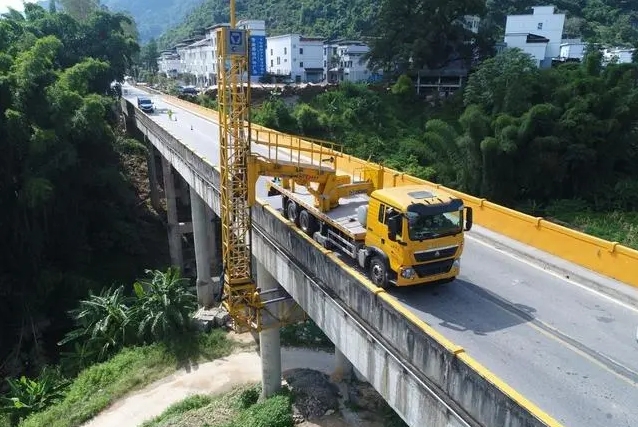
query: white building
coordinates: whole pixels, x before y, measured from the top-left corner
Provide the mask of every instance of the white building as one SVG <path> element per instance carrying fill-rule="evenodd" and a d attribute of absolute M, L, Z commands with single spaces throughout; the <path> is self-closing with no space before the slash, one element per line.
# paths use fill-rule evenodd
<path fill-rule="evenodd" d="M 466 29 L 476 34 L 478 33 L 481 19 L 479 16 L 471 15 L 465 15 L 463 18 L 463 24 Z"/>
<path fill-rule="evenodd" d="M 519 48 L 533 57 L 541 67 L 546 67 L 551 65 L 551 59 L 559 57 L 565 18 L 565 14 L 554 14 L 555 6 L 534 6 L 532 15 L 511 15 L 507 17 L 504 41 L 508 48 Z"/>
<path fill-rule="evenodd" d="M 179 54 L 174 50 L 169 50 L 167 51 L 162 51 L 158 59 L 158 71 L 163 74 L 167 77 L 175 77 L 182 72 L 181 60 Z"/>
<path fill-rule="evenodd" d="M 619 63 L 619 64 L 632 62 L 632 56 L 635 49 L 612 48 L 610 49 L 603 49 L 603 61 L 605 64 L 612 63 Z"/>
<path fill-rule="evenodd" d="M 560 46 L 559 61 L 566 61 L 575 60 L 580 61 L 583 59 L 586 47 L 586 43 L 583 42 L 579 39 L 564 39 Z"/>
<path fill-rule="evenodd" d="M 326 43 L 323 48 L 323 64 L 324 72 L 323 79 L 331 83 L 336 83 L 345 81 L 356 82 L 366 81 L 370 79 L 372 74 L 368 67 L 368 63 L 364 60 L 364 56 L 370 49 L 364 42 L 357 41 L 340 40 Z"/>
<path fill-rule="evenodd" d="M 221 23 L 208 27 L 205 34 L 207 39 L 211 46 L 211 56 L 209 60 L 210 76 L 208 84 L 211 85 L 217 85 L 218 65 L 218 60 L 217 37 L 217 31 L 219 28 L 230 27 L 230 24 L 226 23 Z"/>
<path fill-rule="evenodd" d="M 275 75 L 288 77 L 297 83 L 306 82 L 320 82 L 323 78 L 324 73 L 323 62 L 323 39 L 314 37 L 305 37 L 298 34 L 286 34 L 288 35 L 275 36 L 267 38 L 266 64 L 268 73 Z"/>

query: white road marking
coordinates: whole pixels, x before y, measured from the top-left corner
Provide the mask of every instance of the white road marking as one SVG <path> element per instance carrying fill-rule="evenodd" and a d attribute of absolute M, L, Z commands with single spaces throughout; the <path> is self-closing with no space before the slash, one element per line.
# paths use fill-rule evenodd
<path fill-rule="evenodd" d="M 638 308 L 618 300 L 608 295 L 584 285 L 567 278 L 553 271 L 546 269 L 539 265 L 528 260 L 522 258 L 512 253 L 505 251 L 494 246 L 475 237 L 469 236 L 465 236 L 469 239 L 518 261 L 557 278 L 565 282 L 578 287 L 595 295 L 602 298 L 617 304 L 631 311 L 638 313 Z"/>

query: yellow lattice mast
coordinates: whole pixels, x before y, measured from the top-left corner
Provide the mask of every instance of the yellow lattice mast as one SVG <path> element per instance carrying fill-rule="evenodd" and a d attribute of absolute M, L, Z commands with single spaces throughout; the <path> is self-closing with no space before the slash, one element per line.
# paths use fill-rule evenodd
<path fill-rule="evenodd" d="M 248 180 L 248 172 L 250 152 L 250 79 L 248 73 L 248 31 L 236 29 L 235 0 L 230 0 L 230 28 L 222 28 L 217 30 L 218 80 L 219 133 L 221 181 L 221 210 L 223 265 L 223 283 L 224 303 L 235 323 L 235 329 L 240 332 L 252 329 L 259 329 L 258 313 L 254 308 L 255 301 L 253 297 L 256 289 L 252 274 L 251 257 L 251 219 L 249 201 L 249 186 L 255 185 Z"/>

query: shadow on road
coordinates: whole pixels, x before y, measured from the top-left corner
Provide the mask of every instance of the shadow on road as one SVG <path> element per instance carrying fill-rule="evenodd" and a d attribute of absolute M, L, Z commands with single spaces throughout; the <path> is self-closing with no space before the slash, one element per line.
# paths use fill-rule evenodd
<path fill-rule="evenodd" d="M 433 326 L 437 325 L 452 330 L 460 332 L 472 332 L 477 335 L 485 335 L 512 327 L 521 324 L 532 321 L 536 310 L 532 307 L 507 300 L 468 281 L 462 279 L 458 279 L 451 283 L 439 285 L 426 285 L 415 287 L 397 288 L 390 290 L 390 294 L 412 311 L 420 318 Z"/>

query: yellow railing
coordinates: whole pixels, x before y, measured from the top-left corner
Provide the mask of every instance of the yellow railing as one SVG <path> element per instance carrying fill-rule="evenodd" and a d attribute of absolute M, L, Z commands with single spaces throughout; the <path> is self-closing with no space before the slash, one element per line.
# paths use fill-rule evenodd
<path fill-rule="evenodd" d="M 473 207 L 475 223 L 494 231 L 599 273 L 638 288 L 638 251 L 614 242 L 604 240 L 553 223 L 542 218 L 530 216 L 477 197 L 466 194 L 434 183 L 410 176 L 392 169 L 384 169 L 381 180 L 383 187 L 424 184 L 443 190 L 463 199 L 466 205 Z M 315 150 L 323 156 L 327 150 L 333 155 L 340 156 L 338 169 L 353 176 L 358 172 L 370 166 L 370 162 L 345 154 L 340 150 L 333 150 L 299 137 L 299 150 Z M 218 118 L 216 111 L 173 97 L 165 96 L 171 102 L 191 111 L 196 111 L 214 120 Z M 269 129 L 253 124 L 253 130 L 261 132 Z"/>
<path fill-rule="evenodd" d="M 337 157 L 343 157 L 343 147 L 338 144 L 326 141 L 314 140 L 286 134 L 259 126 L 252 126 L 252 142 L 265 148 L 267 154 L 259 153 L 266 158 L 277 163 L 289 162 L 300 167 L 306 167 L 310 166 L 319 170 L 337 170 Z"/>

